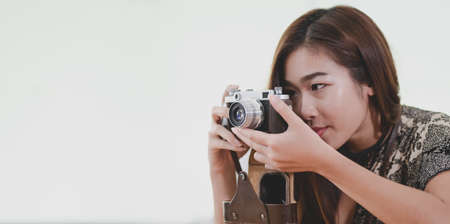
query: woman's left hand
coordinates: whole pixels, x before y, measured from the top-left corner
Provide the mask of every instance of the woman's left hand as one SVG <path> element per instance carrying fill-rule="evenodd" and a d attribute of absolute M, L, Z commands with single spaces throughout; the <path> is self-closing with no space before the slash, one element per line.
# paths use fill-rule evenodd
<path fill-rule="evenodd" d="M 255 160 L 265 164 L 265 168 L 277 170 L 284 172 L 317 172 L 323 164 L 325 157 L 330 150 L 335 150 L 324 141 L 296 114 L 280 99 L 271 95 L 269 99 L 272 106 L 288 124 L 288 128 L 285 132 L 277 134 L 270 134 L 252 129 L 238 128 L 235 127 L 231 129 L 241 140 L 256 151 L 254 155 Z"/>

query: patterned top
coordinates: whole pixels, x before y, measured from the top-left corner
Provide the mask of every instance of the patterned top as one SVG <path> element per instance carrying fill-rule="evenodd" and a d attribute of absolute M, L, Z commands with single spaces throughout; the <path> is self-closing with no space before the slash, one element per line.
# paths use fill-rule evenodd
<path fill-rule="evenodd" d="M 442 113 L 428 111 L 408 106 L 402 106 L 401 118 L 393 130 L 391 136 L 386 136 L 388 140 L 383 143 L 379 142 L 372 147 L 358 153 L 352 153 L 344 149 L 340 149 L 341 153 L 371 171 L 381 176 L 398 183 L 418 189 L 423 190 L 430 179 L 439 173 L 450 169 L 450 116 Z M 359 224 L 378 224 L 382 222 L 357 203 L 352 223 Z"/>

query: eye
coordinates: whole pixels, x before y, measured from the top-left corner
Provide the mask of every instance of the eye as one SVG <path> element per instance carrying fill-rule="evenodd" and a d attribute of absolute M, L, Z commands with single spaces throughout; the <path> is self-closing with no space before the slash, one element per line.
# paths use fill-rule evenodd
<path fill-rule="evenodd" d="M 316 91 L 325 87 L 327 85 L 325 84 L 320 83 L 318 84 L 313 84 L 311 85 L 311 89 L 312 91 Z"/>

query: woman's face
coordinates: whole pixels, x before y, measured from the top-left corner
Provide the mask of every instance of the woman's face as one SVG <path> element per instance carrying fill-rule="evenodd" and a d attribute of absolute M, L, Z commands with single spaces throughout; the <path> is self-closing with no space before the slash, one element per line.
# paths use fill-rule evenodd
<path fill-rule="evenodd" d="M 364 84 L 359 84 L 352 79 L 348 69 L 336 63 L 322 50 L 318 50 L 305 47 L 301 47 L 288 56 L 285 67 L 287 86 L 283 87 L 287 90 L 295 92 L 295 96 L 291 98 L 294 102 L 294 110 L 323 140 L 336 149 L 340 147 L 348 141 L 352 146 L 362 146 L 371 133 L 373 137 L 373 126 L 369 110 L 369 96 L 373 95 L 373 89 Z"/>

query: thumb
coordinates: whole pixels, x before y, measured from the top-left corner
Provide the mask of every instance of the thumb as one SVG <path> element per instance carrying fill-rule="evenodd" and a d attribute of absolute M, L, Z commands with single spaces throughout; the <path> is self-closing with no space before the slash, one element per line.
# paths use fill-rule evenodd
<path fill-rule="evenodd" d="M 269 100 L 272 106 L 280 115 L 287 123 L 288 125 L 302 121 L 292 109 L 283 101 L 277 96 L 273 95 L 269 95 Z"/>

